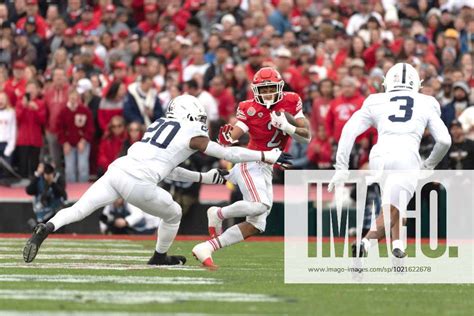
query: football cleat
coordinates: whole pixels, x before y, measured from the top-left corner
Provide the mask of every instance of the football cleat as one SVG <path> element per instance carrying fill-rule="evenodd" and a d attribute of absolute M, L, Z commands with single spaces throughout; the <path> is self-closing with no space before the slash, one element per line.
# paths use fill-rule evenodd
<path fill-rule="evenodd" d="M 38 252 L 41 245 L 50 233 L 54 231 L 54 225 L 51 223 L 41 223 L 36 225 L 34 229 L 32 237 L 28 240 L 23 250 L 23 255 L 24 261 L 28 263 L 32 262 L 35 258 Z"/>
<path fill-rule="evenodd" d="M 169 256 L 165 253 L 161 254 L 155 251 L 153 255 L 146 264 L 151 265 L 184 265 L 186 262 L 186 258 L 183 256 L 175 255 L 177 256 Z"/>
<path fill-rule="evenodd" d="M 197 245 L 192 249 L 192 253 L 195 258 L 203 264 L 201 265 L 211 270 L 215 270 L 218 269 L 218 266 L 214 264 L 212 257 L 212 253 L 213 251 L 211 246 L 206 242 L 204 242 Z"/>
<path fill-rule="evenodd" d="M 394 248 L 392 252 L 393 256 L 397 258 L 402 258 L 406 257 L 406 253 L 402 250 L 398 248 Z"/>
<path fill-rule="evenodd" d="M 357 244 L 354 242 L 352 245 L 352 257 L 367 257 L 368 252 L 367 251 L 363 243 L 360 243 L 360 247 L 358 256 L 357 254 Z"/>
<path fill-rule="evenodd" d="M 211 238 L 215 238 L 220 235 L 222 234 L 222 219 L 219 217 L 218 212 L 220 212 L 221 208 L 219 207 L 210 207 L 207 212 L 208 220 L 208 228 L 209 234 Z"/>

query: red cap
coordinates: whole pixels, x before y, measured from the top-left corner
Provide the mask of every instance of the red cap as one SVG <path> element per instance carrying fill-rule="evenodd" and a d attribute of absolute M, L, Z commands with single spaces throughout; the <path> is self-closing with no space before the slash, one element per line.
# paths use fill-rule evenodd
<path fill-rule="evenodd" d="M 13 66 L 14 69 L 24 69 L 28 66 L 21 60 L 19 60 L 15 62 Z"/>
<path fill-rule="evenodd" d="M 74 29 L 72 28 L 67 28 L 64 32 L 64 36 L 74 36 L 75 34 Z"/>
<path fill-rule="evenodd" d="M 255 47 L 256 48 L 252 48 L 250 51 L 250 56 L 260 56 L 261 54 L 261 50 L 259 48 Z"/>
<path fill-rule="evenodd" d="M 114 13 L 116 9 L 114 5 L 113 4 L 109 4 L 105 7 L 105 11 L 110 13 Z"/>
<path fill-rule="evenodd" d="M 158 12 L 158 8 L 156 4 L 149 4 L 145 6 L 144 9 L 145 14 Z"/>
<path fill-rule="evenodd" d="M 117 37 L 124 39 L 124 38 L 128 38 L 129 33 L 128 32 L 127 30 L 121 30 L 117 35 L 119 36 Z"/>
<path fill-rule="evenodd" d="M 27 0 L 26 3 L 28 5 L 37 5 L 38 3 L 38 1 L 36 0 Z"/>
<path fill-rule="evenodd" d="M 141 56 L 142 57 L 138 57 L 135 61 L 135 65 L 140 66 L 147 65 L 147 59 L 145 57 Z"/>
<path fill-rule="evenodd" d="M 127 67 L 128 67 L 126 63 L 122 61 L 119 61 L 115 63 L 113 67 L 115 69 L 127 69 Z"/>

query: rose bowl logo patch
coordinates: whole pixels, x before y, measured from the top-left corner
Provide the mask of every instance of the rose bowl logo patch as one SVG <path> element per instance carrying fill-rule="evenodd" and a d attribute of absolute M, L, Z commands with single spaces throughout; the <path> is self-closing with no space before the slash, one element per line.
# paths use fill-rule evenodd
<path fill-rule="evenodd" d="M 250 116 L 254 116 L 256 113 L 256 112 L 255 108 L 251 107 L 247 110 L 247 114 Z"/>

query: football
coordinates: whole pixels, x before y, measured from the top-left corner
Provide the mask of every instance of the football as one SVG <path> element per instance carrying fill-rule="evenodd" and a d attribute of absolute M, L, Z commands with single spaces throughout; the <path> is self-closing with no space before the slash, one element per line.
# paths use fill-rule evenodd
<path fill-rule="evenodd" d="M 296 126 L 297 126 L 295 117 L 289 113 L 285 111 L 280 111 L 276 112 L 277 117 L 278 116 L 281 115 L 282 112 L 286 117 L 287 120 L 291 125 Z"/>

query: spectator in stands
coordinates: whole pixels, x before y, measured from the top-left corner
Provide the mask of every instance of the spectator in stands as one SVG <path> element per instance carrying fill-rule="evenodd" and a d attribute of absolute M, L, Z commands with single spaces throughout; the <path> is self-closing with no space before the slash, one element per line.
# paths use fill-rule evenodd
<path fill-rule="evenodd" d="M 245 100 L 253 98 L 252 97 L 249 87 L 249 82 L 247 76 L 246 70 L 243 65 L 236 65 L 234 68 L 234 80 L 230 86 L 233 92 L 233 95 L 235 99 L 236 104 Z"/>
<path fill-rule="evenodd" d="M 12 161 L 12 154 L 15 148 L 16 142 L 16 133 L 17 129 L 15 111 L 10 104 L 8 97 L 5 92 L 0 92 L 0 158 L 10 165 Z"/>
<path fill-rule="evenodd" d="M 217 121 L 219 117 L 218 106 L 216 101 L 214 97 L 208 92 L 200 87 L 196 80 L 192 79 L 184 83 L 184 92 L 185 92 L 199 99 L 203 105 L 206 111 L 208 118 L 208 122 L 213 122 Z"/>
<path fill-rule="evenodd" d="M 62 171 L 61 156 L 62 149 L 58 142 L 57 136 L 58 118 L 59 114 L 66 106 L 68 99 L 69 84 L 68 86 L 66 75 L 64 69 L 53 69 L 52 76 L 52 82 L 50 86 L 44 90 L 44 100 L 47 111 L 47 118 L 45 138 L 48 144 L 49 154 L 52 159 L 54 166 Z"/>
<path fill-rule="evenodd" d="M 10 104 L 15 105 L 17 101 L 25 92 L 26 85 L 27 81 L 25 77 L 25 69 L 27 65 L 23 61 L 19 60 L 13 64 L 13 76 L 4 84 L 3 90 L 8 96 Z"/>
<path fill-rule="evenodd" d="M 16 25 L 18 29 L 24 29 L 27 22 L 28 24 L 28 19 L 35 21 L 36 29 L 38 34 L 42 40 L 46 39 L 47 31 L 47 24 L 43 17 L 39 13 L 38 0 L 26 0 L 26 16 L 19 19 Z"/>
<path fill-rule="evenodd" d="M 138 122 L 146 126 L 150 125 L 155 120 L 163 116 L 163 111 L 160 100 L 154 85 L 152 77 L 148 76 L 141 76 L 140 82 L 136 82 L 129 85 L 127 95 L 124 104 L 124 117 L 127 123 L 134 122 Z"/>
<path fill-rule="evenodd" d="M 143 127 L 140 123 L 136 122 L 131 122 L 127 127 L 128 132 L 127 139 L 124 141 L 120 156 L 122 156 L 126 155 L 128 150 L 135 142 L 140 141 L 143 136 L 144 131 Z"/>
<path fill-rule="evenodd" d="M 449 150 L 442 163 L 443 169 L 459 169 L 470 170 L 474 169 L 474 141 L 470 140 L 466 138 L 462 128 L 462 124 L 458 120 L 453 120 L 450 126 L 450 131 L 452 138 L 452 145 Z"/>
<path fill-rule="evenodd" d="M 204 75 L 203 81 L 203 85 L 204 89 L 209 89 L 210 83 L 214 76 L 223 74 L 225 70 L 225 65 L 231 63 L 230 57 L 230 52 L 228 47 L 224 44 L 220 44 L 216 50 L 216 54 L 214 62 L 208 67 Z"/>
<path fill-rule="evenodd" d="M 97 29 L 98 34 L 101 35 L 107 32 L 111 33 L 113 35 L 117 34 L 122 31 L 127 31 L 129 34 L 130 30 L 129 27 L 125 24 L 117 20 L 116 15 L 116 8 L 114 4 L 109 4 L 105 6 L 105 11 L 102 15 L 102 22 Z"/>
<path fill-rule="evenodd" d="M 235 99 L 230 89 L 225 86 L 225 82 L 223 76 L 216 76 L 211 80 L 211 85 L 210 92 L 217 102 L 218 106 L 218 110 L 220 119 L 227 121 L 229 120 L 230 116 L 234 115 L 236 107 Z"/>
<path fill-rule="evenodd" d="M 200 21 L 201 29 L 204 33 L 206 37 L 210 34 L 211 29 L 214 25 L 218 24 L 222 14 L 219 10 L 218 5 L 218 0 L 209 0 L 205 2 L 204 7 L 196 13 L 196 18 Z"/>
<path fill-rule="evenodd" d="M 33 227 L 38 223 L 43 223 L 48 221 L 62 207 L 67 199 L 67 194 L 65 190 L 66 185 L 63 176 L 58 172 L 55 169 L 51 164 L 45 163 L 40 163 L 35 171 L 34 176 L 30 183 L 26 188 L 26 193 L 34 196 L 33 203 L 33 210 L 36 216 L 36 220 L 30 225 Z"/>
<path fill-rule="evenodd" d="M 277 9 L 273 11 L 273 13 L 268 17 L 268 21 L 274 28 L 278 35 L 283 35 L 284 32 L 291 29 L 290 16 L 291 12 L 293 8 L 293 2 L 290 0 L 280 0 Z"/>
<path fill-rule="evenodd" d="M 91 111 L 81 103 L 80 94 L 75 90 L 70 90 L 68 101 L 66 107 L 62 109 L 58 117 L 58 141 L 63 147 L 63 152 L 65 161 L 66 179 L 67 182 L 87 182 L 89 178 L 89 164 L 90 144 L 92 140 L 94 132 L 94 125 Z"/>
<path fill-rule="evenodd" d="M 453 84 L 453 97 L 454 97 L 453 101 L 449 103 L 442 107 L 441 112 L 442 112 L 441 117 L 446 126 L 450 126 L 451 122 L 459 117 L 460 114 L 470 105 L 469 102 L 470 88 L 466 82 L 462 81 L 458 81 Z"/>
<path fill-rule="evenodd" d="M 127 133 L 125 127 L 125 122 L 122 116 L 114 116 L 110 121 L 107 129 L 99 146 L 98 161 L 97 163 L 98 167 L 98 175 L 101 175 L 107 171 L 108 167 L 115 159 L 119 157 L 123 147 L 124 143 L 127 138 Z"/>
<path fill-rule="evenodd" d="M 100 229 L 103 234 L 154 234 L 160 222 L 160 219 L 144 212 L 120 198 L 118 199 L 112 204 L 105 206 L 100 217 Z"/>
<path fill-rule="evenodd" d="M 26 92 L 22 99 L 17 104 L 15 108 L 18 126 L 17 149 L 16 148 L 19 170 L 19 174 L 24 178 L 30 178 L 33 174 L 39 163 L 40 150 L 43 144 L 42 131 L 46 122 L 46 107 L 40 95 L 40 85 L 35 81 L 29 81 L 26 87 Z"/>
<path fill-rule="evenodd" d="M 364 98 L 357 92 L 357 81 L 351 77 L 346 77 L 341 82 L 341 95 L 337 97 L 332 101 L 331 100 L 325 122 L 328 136 L 333 141 L 338 142 L 344 125 L 354 112 L 358 110 L 362 105 Z"/>
<path fill-rule="evenodd" d="M 206 71 L 209 66 L 209 64 L 205 62 L 204 57 L 204 52 L 205 52 L 204 48 L 201 44 L 200 46 L 196 46 L 192 48 L 192 56 L 193 60 L 192 64 L 189 65 L 184 68 L 183 73 L 183 81 L 188 81 L 194 78 L 194 77 L 197 73 L 203 77 Z"/>
<path fill-rule="evenodd" d="M 106 87 L 106 91 L 105 97 L 101 99 L 97 115 L 100 128 L 104 133 L 107 129 L 109 124 L 112 117 L 117 116 L 122 116 L 123 112 L 124 104 L 127 93 L 126 85 L 119 80 L 114 80 L 110 85 L 108 89 Z"/>
<path fill-rule="evenodd" d="M 28 64 L 31 64 L 35 62 L 37 57 L 37 51 L 35 47 L 28 40 L 27 34 L 25 30 L 21 29 L 16 29 L 15 34 L 15 44 L 11 52 L 11 56 L 12 62 L 23 61 Z"/>
<path fill-rule="evenodd" d="M 324 125 L 318 125 L 316 128 L 317 132 L 308 146 L 307 153 L 307 158 L 309 162 L 309 167 L 316 169 L 330 169 L 332 161 L 332 146 L 330 141 L 327 137 L 326 131 Z"/>

